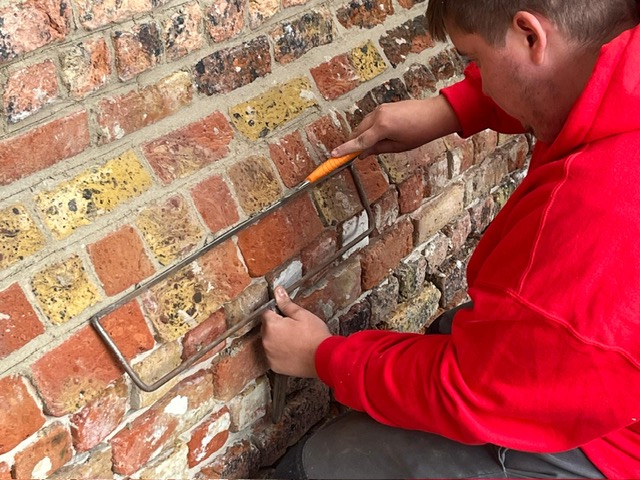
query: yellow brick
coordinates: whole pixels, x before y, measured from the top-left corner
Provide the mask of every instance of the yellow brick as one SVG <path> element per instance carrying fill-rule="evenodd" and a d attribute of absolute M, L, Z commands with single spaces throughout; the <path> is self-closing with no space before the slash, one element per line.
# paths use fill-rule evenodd
<path fill-rule="evenodd" d="M 147 316 L 151 320 L 162 339 L 166 341 L 175 340 L 204 321 L 212 314 L 219 309 L 227 299 L 202 275 L 200 268 L 196 263 L 188 266 L 157 286 L 150 289 L 142 295 L 142 303 Z"/>
<path fill-rule="evenodd" d="M 279 126 L 296 118 L 308 108 L 318 104 L 309 82 L 306 78 L 297 78 L 275 88 L 271 89 L 248 101 L 230 108 L 230 114 L 233 123 L 239 131 L 250 139 L 255 140 L 264 137 Z"/>
<path fill-rule="evenodd" d="M 179 343 L 176 341 L 162 345 L 141 361 L 132 367 L 145 383 L 152 384 L 166 374 L 177 367 L 182 363 L 181 356 L 182 351 Z M 181 376 L 176 376 L 161 387 L 151 392 L 145 392 L 141 390 L 136 386 L 132 387 L 131 398 L 131 407 L 135 409 L 140 409 L 149 406 L 154 403 L 179 382 Z"/>
<path fill-rule="evenodd" d="M 78 228 L 91 223 L 101 216 L 113 210 L 122 203 L 141 194 L 151 186 L 152 180 L 134 152 L 127 152 L 121 156 L 109 161 L 104 165 L 95 167 L 80 174 L 71 180 L 63 183 L 53 190 L 39 194 L 36 198 L 36 202 L 43 215 L 46 224 L 58 239 L 65 238 Z"/>
<path fill-rule="evenodd" d="M 370 41 L 354 49 L 350 52 L 351 62 L 355 69 L 357 70 L 359 78 L 364 82 L 370 80 L 384 72 L 387 67 L 383 59 L 371 41 Z"/>
<path fill-rule="evenodd" d="M 23 205 L 15 205 L 0 211 L 0 269 L 10 266 L 28 256 L 33 254 L 45 246 L 45 241 L 44 237 Z"/>
<path fill-rule="evenodd" d="M 71 257 L 62 263 L 51 266 L 33 276 L 32 288 L 42 310 L 53 324 L 62 324 L 79 314 L 87 308 L 95 304 L 100 300 L 100 296 L 95 285 L 88 278 L 79 257 Z"/>

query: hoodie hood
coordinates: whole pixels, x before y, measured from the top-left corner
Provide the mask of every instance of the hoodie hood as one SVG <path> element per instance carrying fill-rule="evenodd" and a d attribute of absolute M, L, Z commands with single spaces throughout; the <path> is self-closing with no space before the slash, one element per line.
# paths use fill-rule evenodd
<path fill-rule="evenodd" d="M 562 157 L 586 144 L 615 135 L 637 130 L 640 130 L 640 25 L 624 32 L 609 43 L 602 47 L 592 75 L 585 88 L 573 107 L 561 132 L 553 143 L 540 149 L 545 160 L 550 161 Z"/>

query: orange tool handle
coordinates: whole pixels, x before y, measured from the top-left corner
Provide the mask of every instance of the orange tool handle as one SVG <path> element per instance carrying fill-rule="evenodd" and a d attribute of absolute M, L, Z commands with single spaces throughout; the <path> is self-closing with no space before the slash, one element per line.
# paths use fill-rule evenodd
<path fill-rule="evenodd" d="M 361 151 L 356 151 L 343 156 L 330 158 L 324 162 L 306 177 L 306 182 L 314 183 L 355 158 L 363 152 Z"/>

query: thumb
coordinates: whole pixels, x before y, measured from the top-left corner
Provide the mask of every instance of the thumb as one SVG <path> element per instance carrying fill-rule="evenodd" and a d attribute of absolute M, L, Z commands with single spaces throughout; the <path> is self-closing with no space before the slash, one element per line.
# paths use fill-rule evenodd
<path fill-rule="evenodd" d="M 293 318 L 297 312 L 304 310 L 292 301 L 289 296 L 285 288 L 281 286 L 277 286 L 274 292 L 276 303 L 278 308 L 285 316 Z"/>

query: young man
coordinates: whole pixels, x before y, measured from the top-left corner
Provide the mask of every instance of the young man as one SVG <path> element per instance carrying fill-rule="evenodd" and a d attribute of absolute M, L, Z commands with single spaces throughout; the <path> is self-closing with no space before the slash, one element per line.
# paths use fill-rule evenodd
<path fill-rule="evenodd" d="M 463 81 L 441 92 L 437 98 L 383 105 L 363 120 L 350 140 L 332 152 L 335 156 L 362 149 L 365 155 L 406 150 L 455 131 L 466 137 L 487 128 L 505 132 L 531 132 L 538 138 L 527 176 L 485 233 L 471 258 L 467 274 L 472 306 L 457 311 L 450 334 L 418 335 L 366 330 L 346 338 L 331 336 L 322 320 L 292 303 L 281 290 L 275 293 L 284 318 L 272 312 L 265 315 L 263 326 L 264 346 L 273 369 L 284 374 L 320 378 L 334 389 L 336 399 L 360 413 L 346 415 L 316 433 L 283 464 L 299 468 L 291 475 L 318 478 L 366 478 L 543 476 L 640 478 L 640 166 L 640 30 L 635 0 L 431 0 L 427 11 L 433 36 L 442 41 L 447 33 L 458 50 L 472 60 Z"/>

